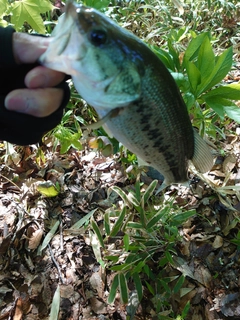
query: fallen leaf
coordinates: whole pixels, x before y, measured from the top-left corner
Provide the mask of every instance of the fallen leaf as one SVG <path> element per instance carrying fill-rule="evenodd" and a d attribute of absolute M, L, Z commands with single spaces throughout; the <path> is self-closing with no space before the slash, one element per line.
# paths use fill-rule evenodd
<path fill-rule="evenodd" d="M 31 250 L 35 250 L 39 245 L 41 241 L 43 233 L 43 230 L 41 229 L 39 229 L 34 232 L 33 233 L 30 239 L 29 240 L 28 248 Z"/>

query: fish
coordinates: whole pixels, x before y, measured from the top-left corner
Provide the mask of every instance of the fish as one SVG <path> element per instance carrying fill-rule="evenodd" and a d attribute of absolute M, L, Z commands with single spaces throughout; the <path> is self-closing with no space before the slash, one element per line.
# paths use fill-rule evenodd
<path fill-rule="evenodd" d="M 95 109 L 105 130 L 145 163 L 160 172 L 165 177 L 161 189 L 175 183 L 180 184 L 188 181 L 188 169 L 190 160 L 197 170 L 202 173 L 209 171 L 213 165 L 213 158 L 209 146 L 193 127 L 185 103 L 174 79 L 163 63 L 158 57 L 145 43 L 132 33 L 120 26 L 104 14 L 92 8 L 76 4 L 72 1 L 67 1 L 65 14 L 60 17 L 59 21 L 52 34 L 53 38 L 48 48 L 39 59 L 40 63 L 45 67 L 65 73 L 71 76 L 76 89 L 82 98 Z"/>

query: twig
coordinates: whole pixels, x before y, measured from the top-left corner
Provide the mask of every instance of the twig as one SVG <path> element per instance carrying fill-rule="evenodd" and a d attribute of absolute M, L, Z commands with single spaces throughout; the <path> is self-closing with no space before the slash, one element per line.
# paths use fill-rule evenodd
<path fill-rule="evenodd" d="M 59 265 L 55 259 L 55 258 L 50 245 L 48 243 L 48 248 L 53 262 L 56 267 L 59 274 L 59 277 L 62 284 L 64 284 L 64 281 L 61 275 L 61 271 Z"/>

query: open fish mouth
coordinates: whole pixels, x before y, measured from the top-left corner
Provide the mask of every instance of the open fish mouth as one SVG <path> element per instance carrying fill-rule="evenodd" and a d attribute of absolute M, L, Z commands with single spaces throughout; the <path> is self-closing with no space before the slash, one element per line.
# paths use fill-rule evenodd
<path fill-rule="evenodd" d="M 78 22 L 78 11 L 81 10 L 81 6 L 77 7 L 71 2 L 69 2 L 66 7 L 66 13 L 62 15 L 59 19 L 59 21 L 52 34 L 53 39 L 46 52 L 40 57 L 39 62 L 41 64 L 52 69 L 69 74 L 75 74 L 74 70 L 71 66 L 73 61 L 79 61 L 83 59 L 86 51 L 86 48 L 84 44 L 84 31 L 81 32 L 81 29 Z"/>

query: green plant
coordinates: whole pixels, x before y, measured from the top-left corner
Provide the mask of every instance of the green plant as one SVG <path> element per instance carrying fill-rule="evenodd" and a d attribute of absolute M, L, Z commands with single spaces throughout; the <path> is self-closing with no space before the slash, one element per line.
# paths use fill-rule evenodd
<path fill-rule="evenodd" d="M 73 147 L 78 150 L 82 150 L 82 146 L 79 140 L 82 134 L 78 120 L 80 119 L 78 118 L 74 115 L 73 110 L 67 110 L 63 116 L 60 124 L 50 132 L 49 131 L 48 135 L 55 137 L 55 142 L 54 140 L 55 149 L 59 143 L 60 145 L 60 152 L 61 154 L 65 153 L 72 147 Z"/>
<path fill-rule="evenodd" d="M 169 300 L 171 296 L 179 291 L 183 284 L 185 277 L 179 274 L 172 278 L 167 277 L 165 269 L 174 265 L 173 256 L 177 254 L 176 249 L 176 245 L 180 238 L 178 231 L 178 226 L 195 214 L 195 210 L 192 210 L 183 212 L 179 209 L 174 208 L 173 201 L 164 201 L 160 208 L 150 203 L 150 199 L 157 185 L 157 181 L 155 179 L 144 192 L 141 192 L 140 183 L 137 181 L 135 192 L 126 193 L 121 189 L 117 187 L 112 187 L 111 192 L 117 193 L 121 198 L 123 202 L 122 209 L 112 209 L 104 214 L 104 231 L 102 233 L 94 219 L 92 220 L 91 226 L 103 250 L 101 262 L 106 268 L 115 274 L 111 287 L 108 300 L 111 304 L 114 300 L 118 289 L 122 300 L 125 304 L 129 302 L 129 295 L 128 284 L 133 282 L 137 294 L 137 298 L 140 303 L 143 296 L 143 287 L 146 287 L 153 296 L 152 301 L 156 309 L 156 313 L 167 312 L 172 315 L 169 305 Z M 110 249 L 109 244 L 116 240 L 120 243 L 116 250 Z M 150 265 L 154 264 L 154 268 Z"/>
<path fill-rule="evenodd" d="M 168 44 L 169 52 L 153 47 L 154 51 L 171 71 L 174 78 L 183 94 L 183 97 L 193 121 L 193 125 L 199 128 L 202 134 L 207 133 L 215 138 L 217 132 L 223 135 L 219 124 L 225 120 L 225 116 L 239 123 L 240 123 L 240 109 L 232 100 L 240 100 L 240 85 L 237 83 L 226 85 L 221 85 L 221 82 L 231 69 L 233 60 L 232 46 L 219 55 L 215 55 L 211 43 L 211 37 L 208 31 L 197 35 L 192 33 L 193 38 L 188 45 L 181 62 L 181 56 L 178 50 L 173 46 L 173 40 L 169 39 Z M 174 41 L 179 40 L 185 35 L 184 30 L 177 33 Z"/>
<path fill-rule="evenodd" d="M 6 26 L 11 23 L 17 31 L 26 31 L 25 21 L 34 30 L 39 33 L 45 34 L 46 30 L 44 24 L 41 14 L 43 14 L 54 9 L 54 7 L 49 0 L 29 0 L 15 1 L 1 0 L 0 17 L 0 26 Z"/>

